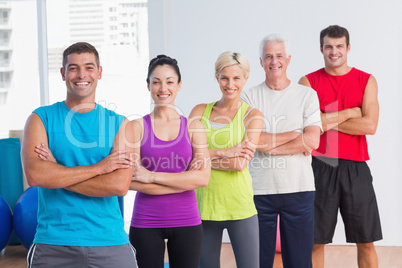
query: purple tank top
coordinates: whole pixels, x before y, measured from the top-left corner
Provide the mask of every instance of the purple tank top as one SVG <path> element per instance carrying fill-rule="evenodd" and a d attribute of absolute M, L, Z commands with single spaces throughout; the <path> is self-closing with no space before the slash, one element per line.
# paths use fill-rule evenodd
<path fill-rule="evenodd" d="M 149 195 L 141 192 L 137 192 L 134 204 L 131 226 L 139 228 L 165 228 L 176 227 L 193 226 L 201 224 L 201 221 L 198 209 L 196 197 L 194 190 L 191 190 L 180 193 L 163 195 Z M 143 116 L 144 128 L 144 133 L 141 145 L 141 164 L 150 171 L 174 173 L 179 173 L 187 170 L 187 168 L 192 158 L 192 147 L 189 138 L 187 128 L 187 119 L 181 115 L 181 121 L 179 134 L 174 140 L 168 141 L 164 141 L 157 138 L 154 133 L 151 122 L 150 115 Z"/>

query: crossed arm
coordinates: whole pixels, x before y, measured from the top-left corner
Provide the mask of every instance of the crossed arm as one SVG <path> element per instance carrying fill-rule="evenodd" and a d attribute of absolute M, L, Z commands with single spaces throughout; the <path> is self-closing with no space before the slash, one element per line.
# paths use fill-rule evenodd
<path fill-rule="evenodd" d="M 262 113 L 256 109 L 252 109 L 244 119 L 245 133 L 244 139 L 238 144 L 232 147 L 221 149 L 209 149 L 211 161 L 211 168 L 219 170 L 228 170 L 241 171 L 245 169 L 253 156 L 259 141 L 260 136 L 264 121 Z M 194 120 L 201 120 L 204 111 L 206 107 L 206 103 L 195 106 L 190 115 L 190 118 Z"/>
<path fill-rule="evenodd" d="M 332 113 L 325 113 L 321 112 L 321 117 L 323 130 L 327 131 L 331 129 L 352 135 L 371 135 L 375 134 L 377 128 L 379 117 L 379 105 L 377 96 L 378 94 L 378 88 L 376 80 L 372 75 L 370 77 L 364 92 L 362 106 L 346 109 Z M 311 87 L 307 77 L 303 76 L 299 81 L 300 84 Z"/>
<path fill-rule="evenodd" d="M 313 150 L 318 148 L 320 140 L 320 135 L 321 129 L 317 126 L 308 126 L 304 128 L 303 133 L 293 132 L 288 132 L 276 134 L 262 132 L 261 136 L 264 137 L 260 142 L 260 147 L 256 149 L 267 154 L 278 155 L 289 155 L 303 153 L 307 155 Z M 270 140 L 276 140 L 273 142 L 269 143 Z"/>
<path fill-rule="evenodd" d="M 206 143 L 206 136 L 204 127 L 200 121 L 193 121 L 189 120 L 188 129 L 190 140 L 192 145 L 193 157 L 190 168 L 186 171 L 179 173 L 151 172 L 140 165 L 140 154 L 141 150 L 140 146 L 135 146 L 135 166 L 130 189 L 149 194 L 156 195 L 168 194 L 181 192 L 207 186 L 209 181 L 210 173 L 210 165 L 209 154 Z M 136 137 L 142 137 L 143 133 L 143 122 L 141 118 L 140 120 L 132 121 L 132 126 L 134 130 Z"/>
<path fill-rule="evenodd" d="M 128 120 L 124 120 L 114 141 L 114 146 L 110 155 L 96 164 L 85 166 L 68 167 L 58 164 L 48 148 L 48 140 L 45 128 L 41 120 L 37 114 L 33 113 L 28 119 L 24 131 L 24 135 L 22 147 L 22 160 L 27 180 L 29 185 L 52 189 L 57 188 L 62 188 L 85 195 L 94 197 L 117 196 L 123 196 L 127 193 L 132 173 L 132 164 L 129 156 L 132 150 L 128 143 L 128 139 L 133 136 L 132 130 L 126 128 Z"/>

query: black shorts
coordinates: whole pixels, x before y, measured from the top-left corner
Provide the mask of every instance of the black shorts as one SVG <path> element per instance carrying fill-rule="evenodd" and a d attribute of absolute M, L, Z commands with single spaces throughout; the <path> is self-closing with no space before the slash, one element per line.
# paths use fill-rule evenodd
<path fill-rule="evenodd" d="M 354 161 L 340 159 L 317 157 L 313 157 L 312 163 L 315 179 L 316 193 L 315 197 L 314 244 L 324 244 L 331 243 L 334 233 L 338 215 L 338 207 L 341 214 L 345 227 L 346 240 L 350 243 L 367 243 L 376 241 L 382 239 L 382 234 L 380 220 L 376 198 L 372 182 L 372 177 L 368 166 L 366 162 Z"/>

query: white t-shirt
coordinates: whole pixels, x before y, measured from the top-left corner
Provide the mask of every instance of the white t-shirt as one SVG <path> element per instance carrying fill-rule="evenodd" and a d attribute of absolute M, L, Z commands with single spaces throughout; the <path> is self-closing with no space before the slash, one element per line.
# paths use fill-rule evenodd
<path fill-rule="evenodd" d="M 241 95 L 242 100 L 251 106 L 258 109 L 264 114 L 265 122 L 263 132 L 274 133 L 280 133 L 292 131 L 303 132 L 303 129 L 308 126 L 318 126 L 322 129 L 319 105 L 319 101 L 316 92 L 311 88 L 291 82 L 288 87 L 280 91 L 272 90 L 264 82 L 259 85 L 243 91 Z M 315 191 L 314 177 L 311 165 L 311 156 L 306 156 L 302 154 L 273 156 L 257 151 L 249 164 L 249 168 L 253 181 L 254 195 L 296 193 L 294 192 Z"/>

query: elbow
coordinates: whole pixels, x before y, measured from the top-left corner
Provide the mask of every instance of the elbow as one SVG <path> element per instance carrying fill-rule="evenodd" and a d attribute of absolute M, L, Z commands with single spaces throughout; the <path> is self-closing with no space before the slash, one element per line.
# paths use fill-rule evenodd
<path fill-rule="evenodd" d="M 303 136 L 302 142 L 304 147 L 308 149 L 315 150 L 319 147 L 321 135 L 321 130 L 317 130 L 317 131 L 309 133 L 307 133 L 304 135 Z"/>
<path fill-rule="evenodd" d="M 203 182 L 199 184 L 197 188 L 207 187 L 209 183 L 209 178 L 208 180 L 204 180 Z"/>
<path fill-rule="evenodd" d="M 38 180 L 36 179 L 32 176 L 30 176 L 26 174 L 26 176 L 27 182 L 29 186 L 34 187 L 39 186 Z"/>
<path fill-rule="evenodd" d="M 208 186 L 210 178 L 211 171 L 212 170 L 208 169 L 206 170 L 204 171 L 206 172 L 203 172 L 201 180 L 200 179 L 199 184 L 197 188 L 206 187 Z"/>
<path fill-rule="evenodd" d="M 375 134 L 377 129 L 377 125 L 373 124 L 371 124 L 367 126 L 367 134 L 365 135 L 373 135 Z"/>
<path fill-rule="evenodd" d="M 126 187 L 119 187 L 115 189 L 114 190 L 114 195 L 116 196 L 123 197 L 128 193 L 128 189 L 130 188 Z"/>
<path fill-rule="evenodd" d="M 128 194 L 128 189 L 124 191 L 120 191 L 116 193 L 116 196 L 122 197 L 126 196 L 127 192 Z"/>
<path fill-rule="evenodd" d="M 313 151 L 314 150 L 318 149 L 320 143 L 320 139 L 319 137 L 316 139 L 314 139 L 310 147 Z"/>
<path fill-rule="evenodd" d="M 38 174 L 28 169 L 27 168 L 24 172 L 28 185 L 32 187 L 44 187 L 44 185 L 42 185 L 41 180 L 40 181 L 41 177 L 40 174 Z"/>
<path fill-rule="evenodd" d="M 131 176 L 127 183 L 115 184 L 115 186 L 113 190 L 112 188 L 113 195 L 121 197 L 126 196 L 131 185 Z"/>
<path fill-rule="evenodd" d="M 236 171 L 241 172 L 245 170 L 248 166 L 248 162 L 247 164 L 244 164 L 236 165 L 237 166 L 233 169 Z"/>
<path fill-rule="evenodd" d="M 233 170 L 236 171 L 241 172 L 247 168 L 249 163 L 251 159 L 244 157 L 240 157 L 237 159 L 238 160 L 234 162 L 234 166 Z"/>

